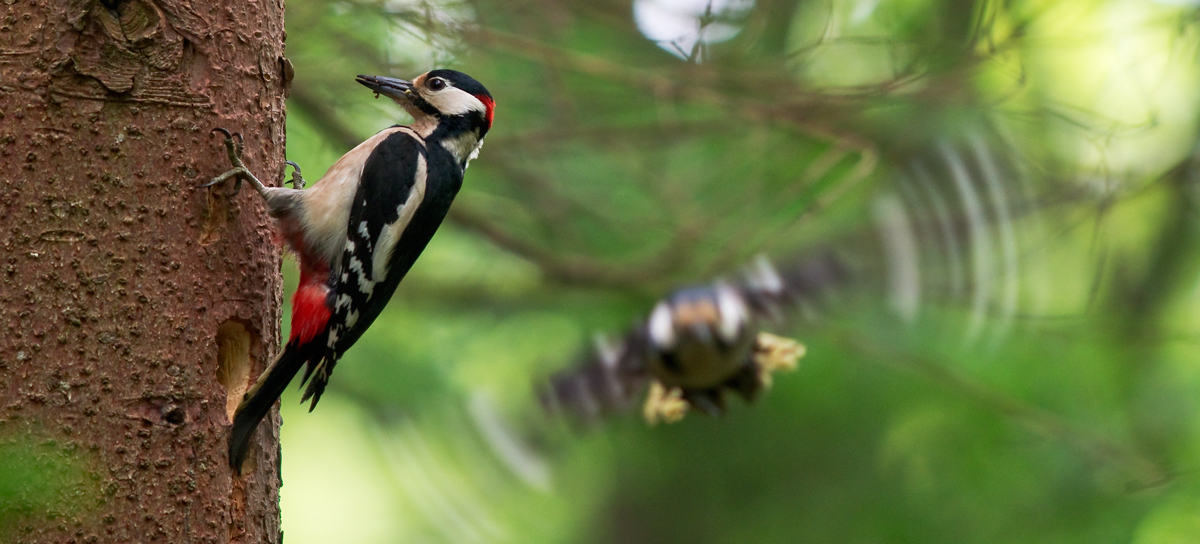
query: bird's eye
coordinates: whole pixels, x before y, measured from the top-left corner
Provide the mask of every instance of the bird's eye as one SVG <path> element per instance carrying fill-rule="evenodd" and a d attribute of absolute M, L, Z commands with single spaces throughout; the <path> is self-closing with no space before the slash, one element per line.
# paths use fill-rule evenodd
<path fill-rule="evenodd" d="M 447 86 L 445 80 L 440 78 L 435 78 L 430 80 L 427 84 L 428 88 L 434 91 L 438 91 L 442 90 Z"/>

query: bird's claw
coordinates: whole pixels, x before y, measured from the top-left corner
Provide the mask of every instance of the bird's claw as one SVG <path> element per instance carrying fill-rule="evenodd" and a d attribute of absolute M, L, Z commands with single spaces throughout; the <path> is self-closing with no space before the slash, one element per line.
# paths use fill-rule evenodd
<path fill-rule="evenodd" d="M 232 177 L 236 180 L 233 190 L 225 195 L 230 197 L 235 196 L 240 190 L 244 176 L 251 175 L 242 162 L 241 157 L 244 150 L 244 143 L 242 135 L 237 132 L 232 132 L 222 127 L 214 127 L 209 133 L 222 133 L 225 137 L 223 142 L 227 150 L 229 159 L 234 168 L 214 178 L 209 182 L 197 187 L 197 189 L 208 188 L 223 182 Z"/>
<path fill-rule="evenodd" d="M 224 141 L 231 163 L 236 167 L 244 166 L 241 159 L 244 149 L 244 141 L 242 135 L 237 132 L 231 132 L 224 128 L 220 127 L 215 127 L 209 133 L 220 133 L 225 135 Z"/>
<path fill-rule="evenodd" d="M 236 178 L 235 186 L 232 192 L 226 194 L 231 197 L 237 194 L 240 189 L 243 177 L 250 174 L 244 167 L 237 167 L 226 172 L 214 178 L 210 181 L 197 187 L 197 189 L 205 189 L 222 183 L 230 178 Z"/>
<path fill-rule="evenodd" d="M 285 164 L 292 166 L 294 170 L 291 179 L 289 180 L 292 184 L 293 188 L 298 189 L 303 189 L 306 185 L 306 181 L 303 179 L 300 166 L 296 163 L 292 161 L 285 161 Z"/>
<path fill-rule="evenodd" d="M 227 147 L 236 139 L 236 144 L 237 154 L 240 158 L 244 143 L 242 135 L 237 132 L 232 132 L 222 127 L 215 127 L 209 133 L 219 133 L 224 134 Z"/>

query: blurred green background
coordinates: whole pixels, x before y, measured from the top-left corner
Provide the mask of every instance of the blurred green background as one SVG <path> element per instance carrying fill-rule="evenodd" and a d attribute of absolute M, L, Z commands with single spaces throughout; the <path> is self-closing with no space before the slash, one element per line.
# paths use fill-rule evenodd
<path fill-rule="evenodd" d="M 297 71 L 288 105 L 288 153 L 313 179 L 352 145 L 406 116 L 352 81 L 360 73 L 410 77 L 436 67 L 457 67 L 485 83 L 497 101 L 495 123 L 448 220 L 402 285 L 388 310 L 343 360 L 318 411 L 305 415 L 294 391 L 283 398 L 283 520 L 288 543 L 532 542 L 631 543 L 1200 543 L 1200 316 L 1197 115 L 1200 104 L 1200 9 L 1195 1 L 733 0 L 521 0 L 457 2 L 293 0 L 287 4 L 288 55 Z M 532 391 L 539 380 L 572 363 L 596 331 L 620 333 L 672 288 L 730 273 L 759 253 L 783 260 L 833 246 L 857 264 L 861 274 L 817 318 L 780 329 L 809 345 L 809 355 L 758 402 L 716 420 L 692 415 L 679 424 L 649 428 L 633 413 L 587 433 L 571 433 L 541 415 Z"/>

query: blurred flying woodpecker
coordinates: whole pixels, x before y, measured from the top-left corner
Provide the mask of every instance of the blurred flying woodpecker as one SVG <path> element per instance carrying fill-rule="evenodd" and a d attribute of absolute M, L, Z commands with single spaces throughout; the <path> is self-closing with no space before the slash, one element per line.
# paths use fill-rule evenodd
<path fill-rule="evenodd" d="M 680 392 L 682 400 L 710 416 L 724 413 L 726 391 L 732 391 L 750 402 L 764 386 L 764 375 L 754 361 L 763 325 L 780 324 L 792 313 L 811 314 L 834 287 L 849 279 L 849 269 L 833 253 L 824 253 L 791 266 L 777 268 L 761 257 L 736 282 L 724 280 L 676 290 L 657 303 L 646 318 L 636 324 L 616 342 L 600 341 L 575 367 L 555 374 L 539 392 L 541 402 L 549 412 L 562 413 L 578 423 L 593 424 L 606 415 L 628 409 L 651 381 Z"/>
<path fill-rule="evenodd" d="M 397 102 L 415 119 L 410 126 L 394 126 L 379 132 L 341 157 L 311 190 L 305 190 L 298 171 L 293 177 L 295 189 L 265 186 L 241 164 L 241 139 L 221 128 L 233 167 L 203 187 L 236 178 L 235 194 L 246 179 L 265 201 L 269 214 L 277 220 L 284 241 L 298 257 L 301 277 L 294 296 L 291 335 L 282 353 L 263 372 L 238 406 L 229 439 L 230 464 L 239 473 L 255 428 L 303 365 L 306 369 L 301 383 L 309 382 L 302 402 L 312 398 L 311 411 L 319 400 L 335 364 L 375 320 L 439 226 L 459 190 L 469 161 L 476 157 L 493 120 L 494 101 L 484 86 L 465 74 L 451 70 L 433 70 L 408 81 L 378 76 L 357 76 L 358 83 Z"/>

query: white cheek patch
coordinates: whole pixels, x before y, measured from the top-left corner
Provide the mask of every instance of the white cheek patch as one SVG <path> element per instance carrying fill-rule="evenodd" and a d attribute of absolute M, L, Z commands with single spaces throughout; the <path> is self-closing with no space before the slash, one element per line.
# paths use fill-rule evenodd
<path fill-rule="evenodd" d="M 474 95 L 453 87 L 448 87 L 444 90 L 437 92 L 422 92 L 423 98 L 443 114 L 451 116 L 460 115 L 475 111 L 486 113 L 486 106 Z"/>
<path fill-rule="evenodd" d="M 398 209 L 398 217 L 396 221 L 385 226 L 380 234 L 372 260 L 372 276 L 375 282 L 381 282 L 386 277 L 391 256 L 404 231 L 411 221 L 416 211 L 423 201 L 426 189 L 427 169 L 427 162 L 424 155 L 418 155 L 414 178 L 414 183 L 406 200 Z"/>

